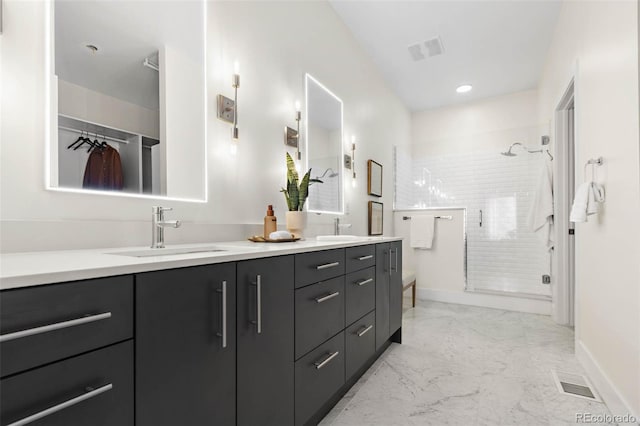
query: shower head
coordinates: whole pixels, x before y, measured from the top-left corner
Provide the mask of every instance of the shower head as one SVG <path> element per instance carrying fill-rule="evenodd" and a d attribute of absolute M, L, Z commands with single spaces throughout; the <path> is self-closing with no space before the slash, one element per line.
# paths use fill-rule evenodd
<path fill-rule="evenodd" d="M 319 179 L 324 178 L 329 172 L 328 178 L 332 178 L 338 176 L 338 173 L 332 170 L 334 169 L 330 168 L 327 168 L 321 176 L 314 177 L 316 178 L 314 179 Z M 330 172 L 332 173 L 329 173 Z"/>
<path fill-rule="evenodd" d="M 513 157 L 518 155 L 514 153 L 513 154 L 512 150 L 514 147 L 518 145 L 524 147 L 524 145 L 523 144 L 519 142 L 515 142 L 509 147 L 508 151 L 504 152 L 501 152 L 501 155 L 509 157 Z"/>

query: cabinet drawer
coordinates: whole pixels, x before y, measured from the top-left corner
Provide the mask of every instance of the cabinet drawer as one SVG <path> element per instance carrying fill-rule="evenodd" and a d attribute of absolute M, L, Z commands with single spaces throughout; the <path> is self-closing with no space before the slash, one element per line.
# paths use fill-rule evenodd
<path fill-rule="evenodd" d="M 344 276 L 343 276 L 306 287 L 295 291 L 295 359 L 299 358 L 332 336 L 344 329 L 345 307 Z"/>
<path fill-rule="evenodd" d="M 295 425 L 302 425 L 327 402 L 332 395 L 345 383 L 345 365 L 344 332 L 337 335 L 295 363 L 295 387 L 296 391 L 295 412 Z"/>
<path fill-rule="evenodd" d="M 375 245 L 367 245 L 365 246 L 351 247 L 346 249 L 346 273 L 352 272 L 373 266 L 375 265 Z"/>
<path fill-rule="evenodd" d="M 345 249 L 337 249 L 317 252 L 299 254 L 295 256 L 295 284 L 297 288 L 339 276 L 345 273 Z"/>
<path fill-rule="evenodd" d="M 351 273 L 346 275 L 345 289 L 346 297 L 346 324 L 349 325 L 369 312 L 375 309 L 375 266 L 359 271 Z"/>
<path fill-rule="evenodd" d="M 346 378 L 347 380 L 361 368 L 375 353 L 375 312 L 371 312 L 356 322 L 345 330 L 346 358 Z"/>
<path fill-rule="evenodd" d="M 67 283 L 4 291 L 0 295 L 0 332 L 2 339 L 0 346 L 0 356 L 2 360 L 0 371 L 2 377 L 133 337 L 133 276 L 121 276 L 79 282 Z"/>
<path fill-rule="evenodd" d="M 120 426 L 133 425 L 133 343 L 129 341 L 39 368 L 1 380 L 1 422 L 3 426 L 37 414 L 54 407 L 60 409 L 41 418 L 36 424 L 41 425 L 55 425 L 66 426 L 73 425 Z"/>

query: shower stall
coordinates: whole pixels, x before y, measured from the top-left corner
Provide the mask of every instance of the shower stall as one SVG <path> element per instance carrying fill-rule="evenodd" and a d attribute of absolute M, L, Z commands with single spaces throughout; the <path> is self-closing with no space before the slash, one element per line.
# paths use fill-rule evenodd
<path fill-rule="evenodd" d="M 528 217 L 533 205 L 539 179 L 545 164 L 553 158 L 544 145 L 533 148 L 517 141 L 501 150 L 489 150 L 447 155 L 418 155 L 409 148 L 395 148 L 395 197 L 394 210 L 428 210 L 466 208 L 465 239 L 465 257 L 466 291 L 550 300 L 551 252 L 529 225 Z"/>

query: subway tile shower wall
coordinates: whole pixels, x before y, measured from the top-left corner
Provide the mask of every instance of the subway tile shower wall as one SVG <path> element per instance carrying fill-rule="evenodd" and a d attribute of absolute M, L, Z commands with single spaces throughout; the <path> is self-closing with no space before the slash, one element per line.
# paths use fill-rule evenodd
<path fill-rule="evenodd" d="M 550 286 L 542 284 L 542 274 L 550 274 L 550 255 L 542 241 L 530 230 L 527 220 L 545 159 L 541 153 L 534 154 L 520 153 L 514 157 L 505 157 L 494 151 L 414 158 L 405 150 L 397 148 L 395 158 L 396 209 L 418 209 L 444 207 L 467 207 L 466 233 L 467 237 L 467 287 L 472 290 L 490 290 L 550 296 Z"/>

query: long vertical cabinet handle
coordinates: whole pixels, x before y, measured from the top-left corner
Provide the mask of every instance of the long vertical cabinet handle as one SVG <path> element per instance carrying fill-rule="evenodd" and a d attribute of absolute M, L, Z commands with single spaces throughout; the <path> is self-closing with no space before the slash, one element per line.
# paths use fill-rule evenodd
<path fill-rule="evenodd" d="M 479 227 L 482 227 L 483 225 L 483 212 L 480 208 L 479 213 Z"/>
<path fill-rule="evenodd" d="M 397 274 L 398 270 L 398 250 L 397 248 L 394 250 L 395 254 L 395 271 Z"/>
<path fill-rule="evenodd" d="M 222 281 L 222 286 L 221 290 L 216 290 L 220 293 L 222 293 L 221 301 L 222 309 L 222 332 L 217 334 L 222 338 L 222 348 L 227 348 L 227 281 Z"/>
<path fill-rule="evenodd" d="M 256 325 L 257 330 L 257 334 L 261 334 L 262 330 L 262 319 L 261 296 L 261 275 L 256 275 L 256 281 L 251 284 L 256 285 L 256 320 L 250 322 Z"/>

